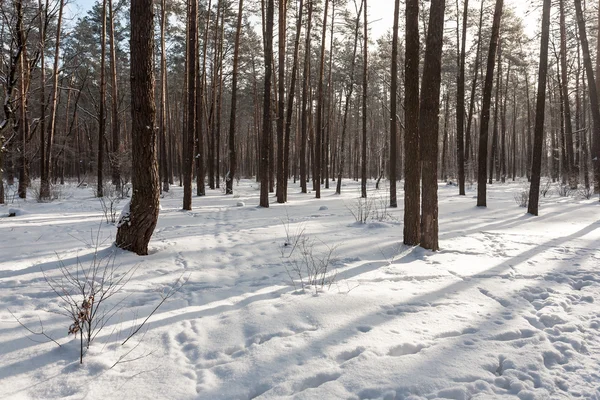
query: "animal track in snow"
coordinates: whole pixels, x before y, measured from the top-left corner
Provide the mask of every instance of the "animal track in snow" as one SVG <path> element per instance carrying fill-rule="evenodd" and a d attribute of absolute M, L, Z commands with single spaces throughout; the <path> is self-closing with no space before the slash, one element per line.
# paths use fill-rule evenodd
<path fill-rule="evenodd" d="M 427 346 L 420 344 L 405 343 L 391 348 L 388 352 L 389 356 L 397 357 L 416 354 L 423 350 Z"/>

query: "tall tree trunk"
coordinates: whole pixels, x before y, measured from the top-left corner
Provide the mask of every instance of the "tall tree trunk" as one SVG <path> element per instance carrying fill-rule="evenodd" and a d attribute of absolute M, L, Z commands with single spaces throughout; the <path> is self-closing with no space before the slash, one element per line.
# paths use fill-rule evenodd
<path fill-rule="evenodd" d="M 488 141 L 488 132 L 492 89 L 493 85 L 494 69 L 496 58 L 496 51 L 498 46 L 500 26 L 503 8 L 503 0 L 496 0 L 488 57 L 485 83 L 483 93 L 482 115 L 481 120 L 479 145 L 478 176 L 478 185 L 477 206 L 483 207 L 487 207 L 486 184 L 487 155 Z"/>
<path fill-rule="evenodd" d="M 390 191 L 390 207 L 397 208 L 397 191 L 396 184 L 397 160 L 398 156 L 397 152 L 398 124 L 397 118 L 398 78 L 398 40 L 400 1 L 395 0 L 394 13 L 394 18 L 392 38 L 392 51 L 391 74 L 390 107 L 390 163 L 389 167 Z"/>
<path fill-rule="evenodd" d="M 159 208 L 159 191 L 160 187 L 157 158 L 155 121 L 154 80 L 154 74 L 152 62 L 153 52 L 153 9 L 152 0 L 131 0 L 130 16 L 131 20 L 131 64 L 135 66 L 131 72 L 132 164 L 132 196 L 128 214 L 123 215 L 119 223 L 116 240 L 117 246 L 140 255 L 148 255 L 148 244 L 158 220 Z"/>
<path fill-rule="evenodd" d="M 569 172 L 569 184 L 572 189 L 577 189 L 579 171 L 574 161 L 573 144 L 573 131 L 571 119 L 571 113 L 569 95 L 567 63 L 566 30 L 564 0 L 559 0 L 560 14 L 560 34 L 561 38 L 560 49 L 561 57 L 560 57 L 562 92 L 565 124 L 564 125 L 565 133 L 567 164 L 567 168 Z"/>
<path fill-rule="evenodd" d="M 265 75 L 264 90 L 263 113 L 263 129 L 261 141 L 261 180 L 260 201 L 259 206 L 269 208 L 269 176 L 268 172 L 269 168 L 269 157 L 271 129 L 271 100 L 273 51 L 273 36 L 274 14 L 274 0 L 267 0 L 265 35 L 264 41 L 265 41 L 264 61 Z"/>
<path fill-rule="evenodd" d="M 226 180 L 226 194 L 233 194 L 233 183 L 237 168 L 237 158 L 235 144 L 236 116 L 237 108 L 237 86 L 238 74 L 239 48 L 242 24 L 243 0 L 239 0 L 239 5 L 235 39 L 233 63 L 231 94 L 231 107 L 229 131 L 229 141 L 228 145 L 229 149 L 229 169 Z"/>
<path fill-rule="evenodd" d="M 18 191 L 19 198 L 25 199 L 27 195 L 27 189 L 29 181 L 28 168 L 28 163 L 26 151 L 27 145 L 27 139 L 29 135 L 29 125 L 27 115 L 27 90 L 29 78 L 29 63 L 27 55 L 26 42 L 27 39 L 23 22 L 24 17 L 23 4 L 23 0 L 17 0 L 15 4 L 17 31 L 17 46 L 21 49 L 19 61 L 19 78 L 20 82 L 19 89 L 19 107 L 18 130 L 18 141 L 20 149 L 18 155 L 19 178 Z"/>
<path fill-rule="evenodd" d="M 538 208 L 541 170 L 542 152 L 542 147 L 544 139 L 544 125 L 545 113 L 548 54 L 548 49 L 550 22 L 551 0 L 544 0 L 543 6 L 542 27 L 540 50 L 540 60 L 538 78 L 538 85 L 536 109 L 536 115 L 534 135 L 534 141 L 531 182 L 528 205 L 528 213 L 534 215 L 538 216 Z"/>
<path fill-rule="evenodd" d="M 590 101 L 593 127 L 592 134 L 592 149 L 591 153 L 594 181 L 594 189 L 595 193 L 600 193 L 600 112 L 598 94 L 592 63 L 590 56 L 589 47 L 584 19 L 581 4 L 581 0 L 575 0 L 575 5 L 580 39 L 582 48 L 584 68 L 585 68 L 588 82 L 589 97 Z"/>
<path fill-rule="evenodd" d="M 492 142 L 489 169 L 489 179 L 488 184 L 492 184 L 493 177 L 495 171 L 497 172 L 496 181 L 499 181 L 498 147 L 498 119 L 500 104 L 500 96 L 502 85 L 501 43 L 498 44 L 498 68 L 496 78 L 496 86 L 494 106 L 494 119 L 492 133 Z"/>
<path fill-rule="evenodd" d="M 285 78 L 286 40 L 286 0 L 279 0 L 278 9 L 279 13 L 278 34 L 278 73 L 279 77 L 278 82 L 278 107 L 277 130 L 277 165 L 276 167 L 277 181 L 276 193 L 277 203 L 285 203 L 285 187 L 284 180 L 287 180 L 287 174 L 285 170 L 284 151 L 285 107 Z"/>
<path fill-rule="evenodd" d="M 405 74 L 405 150 L 404 223 L 404 245 L 418 245 L 421 239 L 421 230 L 420 221 L 421 209 L 420 196 L 421 192 L 420 187 L 421 170 L 420 165 L 419 110 L 419 0 L 406 0 L 406 25 Z"/>
<path fill-rule="evenodd" d="M 120 157 L 120 127 L 118 109 L 118 87 L 116 57 L 116 47 L 114 27 L 114 19 L 113 0 L 108 0 L 109 14 L 109 23 L 110 51 L 111 75 L 112 117 L 112 155 L 111 159 L 112 165 L 112 183 L 116 186 L 116 190 L 121 190 Z M 161 22 L 161 46 L 164 47 L 164 29 Z M 161 141 L 164 141 L 163 129 L 161 127 Z M 161 100 L 161 109 L 164 108 L 165 102 Z M 166 87 L 166 81 L 162 84 Z M 165 190 L 168 191 L 168 183 Z M 162 58 L 162 50 L 161 55 Z"/>
<path fill-rule="evenodd" d="M 309 85 L 310 59 L 311 37 L 313 0 L 308 0 L 307 31 L 305 37 L 303 79 L 302 89 L 301 132 L 300 159 L 300 177 L 301 193 L 307 193 L 307 153 L 308 127 L 309 123 L 308 118 L 309 113 L 307 107 L 309 106 L 308 99 L 310 90 Z"/>
<path fill-rule="evenodd" d="M 39 31 L 40 39 L 39 49 L 40 55 L 40 95 L 39 99 L 40 105 L 40 120 L 39 124 L 40 136 L 40 177 L 41 181 L 40 186 L 40 199 L 46 199 L 50 197 L 49 188 L 50 188 L 48 176 L 45 170 L 46 164 L 45 132 L 46 126 L 46 92 L 45 88 L 46 82 L 45 53 L 46 30 L 47 12 L 48 4 L 46 0 L 45 7 L 42 4 L 42 0 L 38 0 L 38 5 L 40 25 Z M 4 164 L 0 162 L 0 170 Z"/>
<path fill-rule="evenodd" d="M 361 164 L 361 197 L 366 199 L 367 195 L 367 156 L 366 158 L 367 150 L 367 106 L 368 84 L 368 22 L 367 15 L 368 13 L 367 0 L 363 0 L 364 4 L 363 12 L 364 17 L 363 30 L 364 28 L 363 41 L 363 75 L 362 118 L 362 141 Z"/>
<path fill-rule="evenodd" d="M 353 54 L 351 60 L 349 81 L 347 85 L 342 126 L 340 152 L 340 157 L 338 172 L 338 177 L 336 189 L 336 194 L 341 194 L 341 183 L 343 175 L 343 172 L 346 161 L 346 155 L 347 151 L 345 146 L 347 131 L 347 123 L 349 111 L 351 104 L 354 87 L 356 59 L 358 44 L 358 38 L 360 29 L 360 20 L 363 6 L 363 2 L 361 1 L 359 9 L 357 11 L 354 33 L 354 37 Z"/>
<path fill-rule="evenodd" d="M 466 46 L 467 23 L 468 15 L 468 0 L 464 0 L 464 5 L 462 27 L 462 38 L 460 47 L 459 68 L 457 82 L 457 109 L 456 113 L 457 131 L 457 152 L 458 174 L 459 195 L 465 195 L 465 158 L 464 139 L 465 93 L 465 68 Z M 458 0 L 457 1 L 457 15 L 458 13 Z M 457 32 L 458 30 L 458 17 L 457 19 Z"/>
<path fill-rule="evenodd" d="M 209 0 L 206 13 L 206 20 L 203 39 L 202 64 L 200 71 L 197 71 L 197 81 L 196 86 L 197 90 L 196 97 L 196 132 L 195 130 L 197 149 L 197 153 L 195 158 L 196 162 L 197 196 L 206 196 L 205 185 L 205 174 L 206 170 L 205 166 L 204 131 L 204 122 L 206 118 L 205 108 L 206 102 L 206 66 L 208 43 L 208 36 L 211 17 L 211 8 L 212 0 Z M 209 138 L 208 143 L 212 143 Z"/>
<path fill-rule="evenodd" d="M 100 76 L 100 93 L 99 106 L 98 123 L 99 125 L 98 136 L 97 189 L 97 197 L 103 197 L 103 176 L 105 139 L 106 119 L 105 113 L 106 93 L 106 74 L 105 70 L 106 58 L 106 26 L 107 22 L 106 13 L 106 6 L 107 0 L 103 0 L 102 11 L 101 45 Z"/>
<path fill-rule="evenodd" d="M 196 53 L 197 49 L 197 29 L 198 25 L 197 10 L 197 0 L 188 0 L 187 52 L 186 56 L 187 68 L 187 99 L 186 132 L 183 143 L 183 181 L 184 187 L 183 210 L 192 210 L 192 186 L 194 155 L 194 150 L 196 131 L 196 79 L 198 62 Z"/>
<path fill-rule="evenodd" d="M 46 137 L 46 151 L 44 172 L 46 176 L 41 178 L 41 186 L 40 193 L 43 198 L 49 198 L 50 194 L 49 189 L 52 161 L 52 148 L 56 127 L 56 118 L 59 86 L 58 73 L 60 58 L 60 38 L 62 23 L 62 13 L 64 6 L 64 0 L 61 0 L 58 16 L 57 24 L 54 60 L 52 76 L 53 81 L 50 120 Z"/>
<path fill-rule="evenodd" d="M 289 89 L 285 129 L 284 170 L 286 175 L 286 179 L 284 181 L 284 201 L 287 201 L 287 178 L 290 168 L 290 141 L 293 110 L 298 68 L 299 48 L 301 34 L 303 9 L 304 1 L 300 0 L 298 7 L 298 14 L 296 30 L 292 68 L 290 87 Z"/>
<path fill-rule="evenodd" d="M 324 123 L 324 88 L 323 90 L 324 82 L 325 50 L 326 38 L 327 21 L 329 4 L 329 0 L 325 0 L 324 9 L 322 28 L 322 37 L 319 67 L 317 102 L 317 124 L 315 130 L 314 153 L 314 157 L 313 161 L 314 167 L 313 182 L 315 190 L 315 197 L 320 199 L 321 175 L 321 153 L 323 145 L 323 140 L 325 128 Z"/>
<path fill-rule="evenodd" d="M 471 140 L 471 131 L 472 121 L 475 107 L 475 97 L 479 72 L 479 66 L 481 55 L 481 50 L 482 40 L 477 40 L 477 47 L 473 71 L 474 71 L 474 77 L 472 82 L 470 100 L 467 121 L 467 126 L 465 132 L 465 163 L 468 168 L 469 166 L 469 175 L 471 178 L 473 171 L 473 165 L 475 160 L 470 158 L 475 155 L 471 153 L 472 149 Z M 483 19 L 484 1 L 482 0 L 480 7 L 480 14 L 478 32 L 477 37 L 481 38 Z"/>
<path fill-rule="evenodd" d="M 422 181 L 423 185 L 422 198 L 421 237 L 421 247 L 435 251 L 439 250 L 438 237 L 438 184 L 437 179 L 438 165 L 439 120 L 441 69 L 445 4 L 445 0 L 431 0 L 430 17 L 428 28 L 423 74 L 423 83 L 421 89 L 419 128 L 422 166 Z"/>
<path fill-rule="evenodd" d="M 161 77 L 160 124 L 160 155 L 161 153 L 160 165 L 163 182 L 162 191 L 169 192 L 169 180 L 170 176 L 169 171 L 169 155 L 167 139 L 168 135 L 167 108 L 167 75 L 166 52 L 166 42 L 165 38 L 167 17 L 166 8 L 166 0 L 161 0 L 161 24 L 160 28 L 161 54 L 160 66 L 161 72 Z"/>

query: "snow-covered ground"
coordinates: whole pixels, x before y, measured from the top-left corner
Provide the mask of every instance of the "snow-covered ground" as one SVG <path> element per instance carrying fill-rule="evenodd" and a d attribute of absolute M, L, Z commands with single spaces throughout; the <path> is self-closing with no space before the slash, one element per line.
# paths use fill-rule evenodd
<path fill-rule="evenodd" d="M 181 211 L 182 188 L 176 187 L 161 200 L 162 208 L 148 257 L 140 257 L 111 247 L 117 228 L 103 221 L 100 204 L 89 189 L 64 187 L 61 199 L 45 204 L 29 201 L 0 206 L 0 398 L 77 399 L 223 399 L 284 398 L 307 399 L 600 399 L 600 204 L 595 200 L 559 197 L 556 193 L 542 199 L 539 217 L 529 216 L 515 204 L 514 195 L 522 192 L 526 182 L 489 185 L 488 209 L 476 209 L 473 188 L 459 198 L 456 187 L 440 186 L 440 252 L 402 246 L 402 208 L 381 210 L 388 193 L 371 187 L 369 195 L 380 216 L 364 224 L 356 223 L 350 210 L 357 206 L 358 184 L 346 180 L 342 196 L 334 196 L 334 189 L 324 190 L 319 201 L 290 183 L 289 203 L 258 209 L 258 185 L 253 181 L 241 181 L 233 198 L 211 190 L 206 198 L 194 198 L 194 211 Z M 78 357 L 79 339 L 67 334 L 71 321 L 56 313 L 63 304 L 45 280 L 61 278 L 60 258 L 66 270 L 74 268 L 78 259 L 86 267 L 93 255 L 97 235 L 101 258 L 114 252 L 121 274 L 135 268 L 135 275 L 112 300 L 124 302 L 95 340 L 80 365 Z M 325 286 L 301 289 L 295 269 L 302 269 L 301 255 L 311 253 L 317 264 L 330 248 L 335 249 Z M 121 342 L 151 311 L 180 276 L 188 282 L 151 317 L 142 330 L 122 347 Z M 54 338 L 61 346 L 26 331 L 14 318 L 31 329 Z M 17 217 L 7 217 L 9 208 L 18 210 Z"/>

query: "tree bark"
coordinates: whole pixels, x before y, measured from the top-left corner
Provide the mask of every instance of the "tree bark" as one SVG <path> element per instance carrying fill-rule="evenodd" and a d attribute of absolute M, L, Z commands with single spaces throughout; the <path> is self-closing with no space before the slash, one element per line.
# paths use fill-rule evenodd
<path fill-rule="evenodd" d="M 368 21 L 367 17 L 368 11 L 367 0 L 363 0 L 364 4 L 363 12 L 364 17 L 363 30 L 364 28 L 363 41 L 363 75 L 362 118 L 362 141 L 361 164 L 361 198 L 367 198 L 367 121 L 367 106 L 368 84 Z"/>
<path fill-rule="evenodd" d="M 456 113 L 457 133 L 457 152 L 458 174 L 459 195 L 465 195 L 465 158 L 464 139 L 465 93 L 465 69 L 466 47 L 467 22 L 468 16 L 468 0 L 464 0 L 464 5 L 462 27 L 462 38 L 460 48 L 460 52 L 459 69 L 457 81 L 457 109 Z"/>
<path fill-rule="evenodd" d="M 152 0 L 131 0 L 130 20 L 131 28 L 131 65 L 135 66 L 131 71 L 132 165 L 132 196 L 129 213 L 122 216 L 117 233 L 116 243 L 118 247 L 134 252 L 139 255 L 148 255 L 148 244 L 157 222 L 159 211 L 159 181 L 156 144 L 154 88 L 154 75 L 152 62 L 153 54 L 153 9 Z"/>
<path fill-rule="evenodd" d="M 600 112 L 598 94 L 593 68 L 590 56 L 589 47 L 584 19 L 581 4 L 581 0 L 575 0 L 575 5 L 580 39 L 582 48 L 584 68 L 585 68 L 588 82 L 589 97 L 591 108 L 593 130 L 592 131 L 592 145 L 591 156 L 593 169 L 594 183 L 594 189 L 595 193 L 600 193 Z"/>
<path fill-rule="evenodd" d="M 404 232 L 403 230 L 404 244 L 409 245 L 418 245 L 421 238 L 421 230 L 420 221 L 421 209 L 420 196 L 421 192 L 420 187 L 421 170 L 420 165 L 419 111 L 419 0 L 406 0 L 406 21 L 405 78 L 405 161 Z"/>
<path fill-rule="evenodd" d="M 393 29 L 392 34 L 392 51 L 391 74 L 390 105 L 390 160 L 389 169 L 390 191 L 390 207 L 397 208 L 397 193 L 396 182 L 397 178 L 396 174 L 397 170 L 397 151 L 398 123 L 397 119 L 398 77 L 398 40 L 400 1 L 395 0 Z"/>
<path fill-rule="evenodd" d="M 551 0 L 544 0 L 543 6 L 542 27 L 540 50 L 540 60 L 538 78 L 538 85 L 534 134 L 534 141 L 532 167 L 531 182 L 528 205 L 528 213 L 534 215 L 538 216 L 538 210 L 540 183 L 542 154 L 542 147 L 544 139 L 544 125 L 545 113 L 548 54 L 548 48 L 550 24 L 550 18 Z"/>
<path fill-rule="evenodd" d="M 261 172 L 260 207 L 269 208 L 269 172 L 269 157 L 271 129 L 271 99 L 272 77 L 273 47 L 274 4 L 274 0 L 267 0 L 265 35 L 264 42 L 265 40 L 264 62 L 265 74 L 263 108 L 263 129 L 261 141 Z"/>
<path fill-rule="evenodd" d="M 239 52 L 239 48 L 242 24 L 243 0 L 239 0 L 239 7 L 238 11 L 234 49 L 231 95 L 231 109 L 229 131 L 229 169 L 226 180 L 226 194 L 233 194 L 233 183 L 237 167 L 237 158 L 235 144 L 236 116 L 237 108 L 237 86 L 238 74 Z"/>
<path fill-rule="evenodd" d="M 183 184 L 184 188 L 183 205 L 183 210 L 192 210 L 192 185 L 196 128 L 196 79 L 198 62 L 196 53 L 197 49 L 197 29 L 198 25 L 197 14 L 197 0 L 188 0 L 187 55 L 186 53 L 187 71 L 187 99 L 186 132 L 183 143 Z"/>
<path fill-rule="evenodd" d="M 419 132 L 421 149 L 423 192 L 422 190 L 421 247 L 435 251 L 439 250 L 438 235 L 438 184 L 437 180 L 438 164 L 439 120 L 441 69 L 441 63 L 442 55 L 445 0 L 431 0 L 430 16 L 427 35 L 420 104 Z"/>
<path fill-rule="evenodd" d="M 479 146 L 478 175 L 478 183 L 477 206 L 482 207 L 487 207 L 486 190 L 486 175 L 487 163 L 488 133 L 490 114 L 491 97 L 493 84 L 494 70 L 496 59 L 496 52 L 498 45 L 500 25 L 502 14 L 503 4 L 503 0 L 496 0 L 488 57 L 485 83 L 483 93 L 482 115 L 481 120 Z"/>

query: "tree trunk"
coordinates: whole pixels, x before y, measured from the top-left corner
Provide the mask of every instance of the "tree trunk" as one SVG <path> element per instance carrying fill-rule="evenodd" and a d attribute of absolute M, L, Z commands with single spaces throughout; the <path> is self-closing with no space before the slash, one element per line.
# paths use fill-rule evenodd
<path fill-rule="evenodd" d="M 107 0 L 103 0 L 102 7 L 101 49 L 100 72 L 100 95 L 99 104 L 98 125 L 99 123 L 98 137 L 97 188 L 97 197 L 103 197 L 103 177 L 104 155 L 106 120 L 105 112 L 106 94 L 106 75 L 105 71 L 106 55 L 106 25 L 107 21 L 106 14 L 106 4 Z"/>
<path fill-rule="evenodd" d="M 544 121 L 545 113 L 548 54 L 548 48 L 550 24 L 550 20 L 551 0 L 544 0 L 543 6 L 542 27 L 540 50 L 540 60 L 538 78 L 538 85 L 536 109 L 536 115 L 534 135 L 534 142 L 532 166 L 531 182 L 528 205 L 528 213 L 534 215 L 538 216 L 538 210 L 540 183 L 542 154 L 542 147 L 544 139 Z"/>
<path fill-rule="evenodd" d="M 243 0 L 239 0 L 239 5 L 236 29 L 235 44 L 234 50 L 231 95 L 231 107 L 229 131 L 229 170 L 226 179 L 226 194 L 233 194 L 233 183 L 237 168 L 237 158 L 235 146 L 236 115 L 237 109 L 237 88 L 238 72 L 239 48 L 242 24 Z"/>
<path fill-rule="evenodd" d="M 585 23 L 581 6 L 581 0 L 575 0 L 575 5 L 580 39 L 582 47 L 584 66 L 588 80 L 588 86 L 591 109 L 593 130 L 592 131 L 592 149 L 591 153 L 594 181 L 594 189 L 595 193 L 600 193 L 600 112 L 598 94 L 592 63 L 591 61 Z"/>
<path fill-rule="evenodd" d="M 465 195 L 465 159 L 464 138 L 465 94 L 465 68 L 466 46 L 467 23 L 468 15 L 468 0 L 464 0 L 464 4 L 462 28 L 462 38 L 460 48 L 459 69 L 457 81 L 457 109 L 456 113 L 457 125 L 457 152 L 458 174 L 459 195 Z M 458 0 L 457 1 L 457 13 L 458 11 Z M 457 26 L 458 24 L 458 17 L 457 19 Z"/>
<path fill-rule="evenodd" d="M 274 3 L 274 0 L 267 0 L 265 35 L 264 42 L 265 40 L 264 63 L 265 73 L 263 111 L 263 129 L 261 141 L 261 173 L 260 206 L 269 208 L 269 172 L 269 159 L 271 128 L 271 98 L 272 76 L 273 48 Z"/>
<path fill-rule="evenodd" d="M 196 93 L 197 57 L 196 53 L 197 49 L 197 29 L 198 25 L 197 14 L 197 0 L 188 0 L 187 52 L 186 56 L 187 68 L 187 100 L 186 131 L 183 142 L 183 181 L 184 187 L 183 210 L 192 210 L 192 186 L 194 155 L 195 138 L 196 134 Z"/>
<path fill-rule="evenodd" d="M 301 133 L 300 158 L 300 177 L 301 193 L 307 193 L 307 155 L 308 123 L 308 112 L 309 82 L 310 62 L 311 34 L 312 20 L 313 0 L 308 0 L 307 31 L 305 36 L 304 57 L 303 80 L 302 88 Z"/>
<path fill-rule="evenodd" d="M 320 198 L 321 175 L 321 153 L 323 145 L 324 132 L 325 130 L 323 114 L 324 114 L 324 91 L 323 87 L 325 58 L 326 30 L 329 4 L 329 0 L 325 0 L 322 27 L 322 37 L 319 67 L 317 102 L 317 124 L 315 130 L 314 153 L 313 165 L 314 163 L 313 183 L 315 190 L 315 198 Z"/>
<path fill-rule="evenodd" d="M 483 99 L 481 123 L 480 129 L 478 171 L 478 187 L 477 206 L 483 207 L 487 207 L 486 190 L 487 149 L 488 147 L 488 132 L 492 89 L 493 85 L 494 69 L 496 58 L 496 52 L 498 45 L 500 25 L 502 14 L 503 4 L 503 0 L 496 0 L 488 57 L 485 83 L 483 93 Z"/>
<path fill-rule="evenodd" d="M 346 161 L 346 153 L 347 151 L 345 147 L 347 131 L 347 121 L 353 93 L 354 89 L 355 70 L 356 62 L 356 57 L 358 45 L 358 39 L 360 24 L 360 19 L 362 12 L 363 3 L 361 0 L 360 7 L 357 12 L 354 34 L 353 54 L 351 60 L 350 71 L 350 75 L 347 89 L 346 90 L 346 98 L 344 106 L 344 110 L 342 126 L 340 152 L 340 157 L 338 172 L 338 178 L 336 188 L 336 194 L 341 194 L 341 183 L 343 175 L 343 172 Z"/>
<path fill-rule="evenodd" d="M 421 174 L 420 161 L 419 114 L 419 0 L 406 0 L 406 21 L 405 78 L 405 149 L 404 224 L 404 245 L 418 245 L 421 238 L 420 217 L 421 213 L 420 192 L 420 182 Z"/>
<path fill-rule="evenodd" d="M 112 167 L 112 181 L 115 186 L 117 191 L 121 190 L 120 157 L 120 127 L 118 111 L 118 85 L 117 76 L 116 53 L 116 46 L 114 28 L 114 21 L 113 0 L 108 0 L 109 14 L 110 56 L 111 66 L 111 72 L 112 120 L 112 155 L 111 159 Z M 164 49 L 164 29 L 161 23 L 161 45 Z M 163 109 L 165 102 L 161 100 L 161 109 Z M 161 127 L 161 140 L 163 140 L 163 130 Z M 162 87 L 166 88 L 166 80 Z M 165 190 L 168 191 L 168 182 Z M 163 80 L 167 79 L 161 74 Z M 161 99 L 165 96 L 161 94 Z"/>
<path fill-rule="evenodd" d="M 435 251 L 439 250 L 438 237 L 438 184 L 437 180 L 438 164 L 439 120 L 441 69 L 441 65 L 443 42 L 445 0 L 431 0 L 430 17 L 428 28 L 423 74 L 423 83 L 421 89 L 419 128 L 421 150 L 423 190 L 422 195 L 421 240 L 420 244 L 423 248 Z"/>
<path fill-rule="evenodd" d="M 50 198 L 50 179 L 52 163 L 52 145 L 54 141 L 54 134 L 56 130 L 56 115 L 58 99 L 58 70 L 60 59 L 60 34 L 62 22 L 62 13 L 64 6 L 64 0 L 60 0 L 60 6 L 58 10 L 58 19 L 56 22 L 56 40 L 54 50 L 54 66 L 52 70 L 52 100 L 51 104 L 52 110 L 50 114 L 50 123 L 48 127 L 48 133 L 46 136 L 46 154 L 45 158 L 46 164 L 44 167 L 45 176 L 42 176 L 40 188 L 40 197 L 45 198 Z"/>
<path fill-rule="evenodd" d="M 284 201 L 287 201 L 287 175 L 290 169 L 290 144 L 291 128 L 295 93 L 298 67 L 299 49 L 302 25 L 303 5 L 303 0 L 299 0 L 296 32 L 292 68 L 290 87 L 288 97 L 285 132 L 284 169 L 286 176 L 284 183 Z"/>
<path fill-rule="evenodd" d="M 392 38 L 392 51 L 391 74 L 390 107 L 390 163 L 389 168 L 390 190 L 390 207 L 397 208 L 397 193 L 396 182 L 397 178 L 396 174 L 397 170 L 397 153 L 398 123 L 397 119 L 398 77 L 398 42 L 399 16 L 400 0 L 395 0 L 394 13 L 394 18 Z"/>
<path fill-rule="evenodd" d="M 279 0 L 278 15 L 279 20 L 278 27 L 278 73 L 279 77 L 278 82 L 278 103 L 277 134 L 277 165 L 276 167 L 277 181 L 276 193 L 277 203 L 285 203 L 285 187 L 284 180 L 287 180 L 287 175 L 285 170 L 284 151 L 285 107 L 285 77 L 286 39 L 286 0 Z"/>
<path fill-rule="evenodd" d="M 368 22 L 367 15 L 368 13 L 367 0 L 363 0 L 364 4 L 363 12 L 364 18 L 364 22 L 363 27 L 364 31 L 363 40 L 363 91 L 362 102 L 363 100 L 362 109 L 362 130 L 361 175 L 361 198 L 367 198 L 367 159 L 366 155 L 367 151 L 367 105 L 368 83 Z"/>
<path fill-rule="evenodd" d="M 131 26 L 131 65 L 135 66 L 131 71 L 132 165 L 132 196 L 128 215 L 124 215 L 120 221 L 116 239 L 117 246 L 140 255 L 148 255 L 148 244 L 157 222 L 159 211 L 159 182 L 156 144 L 154 86 L 154 74 L 152 62 L 153 52 L 153 11 L 152 0 L 131 0 L 130 22 Z"/>

